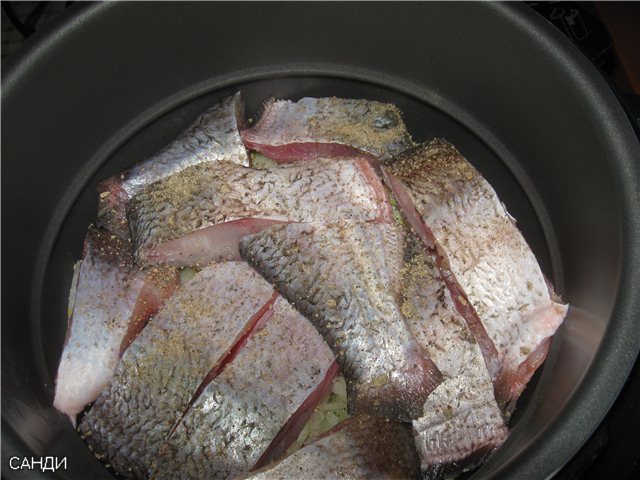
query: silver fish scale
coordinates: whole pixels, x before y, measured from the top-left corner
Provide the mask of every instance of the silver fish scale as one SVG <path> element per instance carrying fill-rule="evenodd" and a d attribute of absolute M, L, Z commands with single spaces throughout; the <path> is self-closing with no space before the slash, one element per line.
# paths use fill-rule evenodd
<path fill-rule="evenodd" d="M 241 253 L 316 326 L 336 355 L 347 382 L 350 411 L 371 411 L 393 418 L 407 419 L 422 412 L 423 401 L 437 382 L 438 371 L 414 340 L 399 309 L 399 300 L 389 286 L 400 284 L 399 272 L 402 264 L 404 243 L 402 230 L 395 224 L 377 224 L 342 221 L 330 224 L 292 224 L 271 227 L 257 234 L 245 237 L 241 242 Z"/>
<path fill-rule="evenodd" d="M 133 478 L 147 478 L 148 469 L 168 433 L 187 406 L 192 396 L 208 372 L 231 347 L 249 320 L 272 296 L 272 287 L 243 262 L 226 262 L 205 268 L 169 299 L 161 311 L 151 321 L 125 353 L 112 379 L 102 392 L 79 426 L 79 431 L 93 451 L 113 467 L 120 474 Z"/>
<path fill-rule="evenodd" d="M 253 128 L 243 132 L 243 137 L 250 143 L 280 146 L 295 143 L 328 143 L 348 145 L 369 153 L 381 159 L 389 158 L 414 145 L 412 140 L 404 124 L 400 110 L 395 105 L 374 101 L 329 97 L 325 98 L 304 98 L 295 103 L 287 100 L 270 101 L 265 105 L 263 115 Z"/>
<path fill-rule="evenodd" d="M 128 327 L 139 294 L 145 283 L 144 275 L 133 266 L 133 258 L 130 245 L 102 230 L 90 228 L 84 242 L 85 252 L 80 268 L 74 305 L 64 349 L 57 372 L 54 406 L 68 415 L 75 415 L 96 398 L 114 371 L 118 360 L 119 349 Z"/>
<path fill-rule="evenodd" d="M 435 140 L 414 150 L 408 151 L 395 158 L 385 170 L 405 181 L 410 196 L 420 214 L 433 233 L 446 255 L 452 272 L 479 316 L 489 336 L 497 348 L 502 366 L 501 376 L 513 373 L 544 340 L 554 334 L 566 314 L 567 306 L 553 301 L 546 282 L 534 255 L 490 184 L 478 172 L 451 144 L 442 140 Z"/>
<path fill-rule="evenodd" d="M 255 480 L 325 479 L 382 479 L 419 478 L 419 465 L 408 425 L 389 421 L 384 419 L 361 415 L 345 421 L 331 433 L 297 451 L 276 464 L 265 468 L 244 478 Z"/>
<path fill-rule="evenodd" d="M 305 222 L 333 218 L 343 218 L 361 221 L 376 219 L 381 211 L 380 201 L 377 197 L 378 193 L 363 173 L 358 162 L 320 159 L 297 164 L 284 165 L 264 170 L 254 170 L 227 162 L 211 163 L 194 166 L 153 185 L 140 192 L 132 202 L 129 214 L 132 235 L 137 251 L 147 249 L 197 230 L 239 218 L 265 218 L 275 220 Z"/>
<path fill-rule="evenodd" d="M 331 350 L 308 320 L 301 315 L 283 298 L 279 298 L 273 308 L 273 315 L 260 330 L 254 332 L 236 358 L 203 392 L 162 450 L 151 477 L 159 479 L 188 478 L 227 478 L 250 470 L 289 418 L 322 381 L 333 361 Z"/>
<path fill-rule="evenodd" d="M 238 120 L 242 115 L 243 108 L 240 92 L 216 104 L 199 116 L 187 130 L 183 132 L 172 142 L 154 155 L 130 169 L 105 180 L 98 187 L 99 197 L 98 224 L 124 239 L 130 239 L 127 211 L 130 200 L 146 186 L 171 176 L 190 166 L 206 162 L 215 162 L 223 160 L 247 166 L 249 162 L 248 156 L 238 130 Z"/>
<path fill-rule="evenodd" d="M 147 160 L 138 164 L 128 171 L 121 185 L 130 198 L 134 197 L 141 189 L 150 184 L 172 175 L 190 166 L 205 162 L 212 162 L 224 160 L 247 166 L 249 162 L 248 156 L 238 130 L 238 116 L 242 116 L 242 109 L 240 93 L 238 92 L 210 108 L 200 115 L 190 126 L 168 145 Z"/>
<path fill-rule="evenodd" d="M 412 238 L 407 260 L 404 268 L 402 289 L 403 309 L 409 326 L 419 344 L 423 346 L 445 377 L 442 383 L 434 390 L 425 403 L 423 416 L 413 421 L 415 439 L 424 472 L 430 477 L 447 469 L 472 467 L 464 461 L 471 457 L 478 462 L 500 445 L 507 435 L 507 430 L 494 395 L 493 385 L 478 344 L 467 326 L 463 317 L 456 311 L 454 303 L 431 258 L 426 255 L 422 247 Z"/>

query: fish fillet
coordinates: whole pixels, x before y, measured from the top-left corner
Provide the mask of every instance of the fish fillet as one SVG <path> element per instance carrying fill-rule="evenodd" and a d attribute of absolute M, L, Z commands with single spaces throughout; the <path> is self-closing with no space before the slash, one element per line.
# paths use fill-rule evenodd
<path fill-rule="evenodd" d="M 434 262 L 424 251 L 418 241 L 410 241 L 407 249 L 405 265 L 403 269 L 402 310 L 415 337 L 442 373 L 445 380 L 431 393 L 425 404 L 423 416 L 413 421 L 415 441 L 420 456 L 423 475 L 429 478 L 438 478 L 447 474 L 468 470 L 482 463 L 486 457 L 502 443 L 508 432 L 494 394 L 493 385 L 479 346 L 463 318 L 457 311 L 448 289 L 440 277 Z"/>
<path fill-rule="evenodd" d="M 106 180 L 98 186 L 99 204 L 98 224 L 126 239 L 129 234 L 126 212 L 129 201 L 146 186 L 181 171 L 190 166 L 206 162 L 228 161 L 247 166 L 249 162 L 248 156 L 239 134 L 238 125 L 242 121 L 243 109 L 241 97 L 239 92 L 210 107 L 202 114 L 182 133 L 172 142 L 150 158 L 136 165 L 131 169 Z"/>
<path fill-rule="evenodd" d="M 408 219 L 428 249 L 438 257 L 438 265 L 460 309 L 468 308 L 466 320 L 481 346 L 493 379 L 498 401 L 507 411 L 511 411 L 528 381 L 545 358 L 549 340 L 563 321 L 569 307 L 554 300 L 534 255 L 490 185 L 452 145 L 442 140 L 435 140 L 397 156 L 384 169 L 385 175 Z"/>
<path fill-rule="evenodd" d="M 350 413 L 367 412 L 407 421 L 420 415 L 426 398 L 440 381 L 440 373 L 410 333 L 399 305 L 400 272 L 403 259 L 403 231 L 394 223 L 365 223 L 341 221 L 331 224 L 294 224 L 274 226 L 242 239 L 240 245 L 242 255 L 316 326 L 334 352 L 346 379 Z"/>
<path fill-rule="evenodd" d="M 240 132 L 247 148 L 258 151 L 280 163 L 292 162 L 320 157 L 341 158 L 364 154 L 375 163 L 380 159 L 384 160 L 412 146 L 413 142 L 404 124 L 400 110 L 392 104 L 363 100 L 332 98 L 303 98 L 297 102 L 285 100 L 270 100 L 264 106 L 262 115 L 254 127 Z"/>
<path fill-rule="evenodd" d="M 268 320 L 254 331 L 243 348 L 223 372 L 207 386 L 163 447 L 154 462 L 151 477 L 159 479 L 176 479 L 226 478 L 249 471 L 272 443 L 281 429 L 320 385 L 331 385 L 335 369 L 328 375 L 334 360 L 332 352 L 310 322 L 295 310 L 284 298 L 280 297 L 273 306 L 273 313 Z M 279 453 L 284 452 L 289 445 L 278 446 Z M 316 405 L 310 404 L 305 407 L 312 410 Z M 316 404 L 322 398 L 315 398 Z"/>
<path fill-rule="evenodd" d="M 361 415 L 344 421 L 329 432 L 314 442 L 303 447 L 274 465 L 267 466 L 246 477 L 252 480 L 328 479 L 411 479 L 420 477 L 419 463 L 413 443 L 409 426 L 377 417 Z"/>
<path fill-rule="evenodd" d="M 131 204 L 130 223 L 138 260 L 142 263 L 184 265 L 205 264 L 213 260 L 239 259 L 238 242 L 242 236 L 256 232 L 274 223 L 319 221 L 337 218 L 351 219 L 355 221 L 375 221 L 388 218 L 390 210 L 383 184 L 365 159 L 336 162 L 325 158 L 303 163 L 284 165 L 262 170 L 251 169 L 227 162 L 200 164 L 150 186 L 138 194 Z"/>
<path fill-rule="evenodd" d="M 75 294 L 75 300 L 69 320 L 67 335 L 57 374 L 54 407 L 73 418 L 96 398 L 112 376 L 121 355 L 149 319 L 159 308 L 177 285 L 178 277 L 176 268 L 163 267 L 144 270 L 137 268 L 134 264 L 130 245 L 114 235 L 101 229 L 90 228 L 85 238 L 83 259 L 80 266 Z"/>
<path fill-rule="evenodd" d="M 171 297 L 124 354 L 115 374 L 81 422 L 79 431 L 93 451 L 120 474 L 132 478 L 146 478 L 151 464 L 168 434 L 187 408 L 204 380 L 213 380 L 210 372 L 218 370 L 235 344 L 241 341 L 267 311 L 275 298 L 272 287 L 247 265 L 242 262 L 225 262 L 204 268 Z"/>

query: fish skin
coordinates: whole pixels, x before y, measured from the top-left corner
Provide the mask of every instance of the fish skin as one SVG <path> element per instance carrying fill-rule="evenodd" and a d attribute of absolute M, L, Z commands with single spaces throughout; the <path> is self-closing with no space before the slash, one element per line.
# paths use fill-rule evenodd
<path fill-rule="evenodd" d="M 171 429 L 188 407 L 194 394 L 205 377 L 222 361 L 233 346 L 248 328 L 248 322 L 273 295 L 273 288 L 244 262 L 226 262 L 205 267 L 171 297 L 124 354 L 115 374 L 81 422 L 79 432 L 93 451 L 120 474 L 129 478 L 147 478 L 149 467 Z"/>
<path fill-rule="evenodd" d="M 350 413 L 369 413 L 407 422 L 420 415 L 427 396 L 440 383 L 440 372 L 411 335 L 399 306 L 400 271 L 403 259 L 403 231 L 394 223 L 364 223 L 340 221 L 332 224 L 291 224 L 274 226 L 240 240 L 240 250 L 244 258 L 259 271 L 297 308 L 310 319 L 332 349 L 347 381 L 348 405 Z"/>
<path fill-rule="evenodd" d="M 179 172 L 190 166 L 206 162 L 229 161 L 240 165 L 249 166 L 249 159 L 239 133 L 239 125 L 243 120 L 243 104 L 240 91 L 212 106 L 203 113 L 183 132 L 173 141 L 151 157 L 131 168 L 104 181 L 98 186 L 99 202 L 98 224 L 123 238 L 128 238 L 129 228 L 127 224 L 126 211 L 129 202 L 138 193 L 148 185 Z"/>
<path fill-rule="evenodd" d="M 319 156 L 337 158 L 366 154 L 375 162 L 389 158 L 414 145 L 414 143 L 405 127 L 400 110 L 394 105 L 375 101 L 351 99 L 342 99 L 334 97 L 322 98 L 313 98 L 305 97 L 296 102 L 285 100 L 268 100 L 264 106 L 261 117 L 253 127 L 241 131 L 242 138 L 249 149 L 256 150 L 281 163 L 311 159 Z"/>
<path fill-rule="evenodd" d="M 420 215 L 422 224 L 412 224 L 417 231 L 421 230 L 426 245 L 432 241 L 466 298 L 481 320 L 488 337 L 494 345 L 500 370 L 494 375 L 494 384 L 499 402 L 508 413 L 514 408 L 517 399 L 544 356 L 542 347 L 559 327 L 567 313 L 568 306 L 554 301 L 533 253 L 493 189 L 474 167 L 448 142 L 438 139 L 396 156 L 383 170 L 399 200 L 401 195 L 408 195 Z M 488 366 L 493 360 L 485 356 Z"/>
<path fill-rule="evenodd" d="M 308 444 L 277 463 L 263 468 L 243 478 L 254 480 L 289 480 L 295 478 L 324 480 L 345 478 L 366 480 L 373 479 L 411 479 L 419 477 L 420 469 L 409 426 L 401 423 L 391 422 L 383 418 L 364 415 L 359 415 L 343 422 L 312 443 Z"/>
<path fill-rule="evenodd" d="M 138 194 L 132 202 L 129 217 L 138 262 L 145 263 L 155 261 L 180 265 L 194 261 L 204 264 L 212 260 L 220 260 L 216 253 L 223 252 L 222 259 L 238 259 L 237 243 L 241 235 L 226 235 L 230 240 L 225 242 L 217 229 L 233 221 L 260 224 L 255 230 L 263 228 L 270 222 L 305 222 L 341 218 L 363 221 L 386 219 L 391 214 L 383 184 L 366 160 L 356 159 L 337 162 L 329 159 L 318 159 L 309 162 L 279 166 L 259 170 L 247 168 L 228 162 L 199 164 L 150 186 Z M 217 240 L 220 244 L 218 250 L 214 249 Z M 210 232 L 215 238 L 205 238 Z"/>
<path fill-rule="evenodd" d="M 143 270 L 134 266 L 131 246 L 116 236 L 101 229 L 90 227 L 85 238 L 83 259 L 80 266 L 74 302 L 69 320 L 66 339 L 57 373 L 54 406 L 60 411 L 68 415 L 75 421 L 75 416 L 96 398 L 112 376 L 119 358 L 131 339 L 136 335 L 178 284 L 178 271 L 174 268 L 166 267 Z"/>
<path fill-rule="evenodd" d="M 332 393 L 335 381 L 339 374 L 339 363 L 334 359 L 322 381 L 298 408 L 294 414 L 290 417 L 280 430 L 269 446 L 262 454 L 256 463 L 254 464 L 253 469 L 258 469 L 275 461 L 281 458 L 289 451 L 295 448 L 294 446 L 300 439 L 301 434 L 311 419 L 317 412 L 321 405 Z M 319 335 L 314 326 L 315 335 Z M 309 438 L 307 433 L 304 438 Z"/>
<path fill-rule="evenodd" d="M 427 478 L 441 478 L 448 474 L 469 470 L 482 463 L 489 454 L 502 444 L 508 433 L 501 411 L 495 398 L 493 385 L 481 351 L 464 318 L 457 311 L 449 291 L 437 270 L 434 260 L 427 255 L 416 237 L 410 237 L 406 253 L 402 285 L 402 308 L 412 333 L 444 375 L 444 380 L 431 394 L 425 403 L 423 416 L 413 421 L 415 442 L 421 459 L 422 475 Z"/>
<path fill-rule="evenodd" d="M 227 478 L 249 471 L 271 443 L 288 420 L 323 381 L 334 361 L 332 352 L 310 322 L 299 313 L 283 298 L 279 296 L 273 307 L 273 315 L 250 336 L 246 344 L 224 371 L 208 385 L 164 445 L 154 463 L 151 473 L 153 479 L 175 479 Z M 312 410 L 316 405 L 308 405 Z"/>

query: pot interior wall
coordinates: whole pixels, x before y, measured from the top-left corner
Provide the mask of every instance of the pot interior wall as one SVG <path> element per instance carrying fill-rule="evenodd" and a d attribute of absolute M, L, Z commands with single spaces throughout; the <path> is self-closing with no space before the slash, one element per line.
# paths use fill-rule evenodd
<path fill-rule="evenodd" d="M 545 477 L 562 465 L 588 436 L 621 386 L 639 347 L 629 318 L 637 311 L 638 258 L 637 251 L 638 168 L 628 166 L 640 156 L 637 142 L 616 100 L 584 58 L 520 4 L 409 2 L 405 4 L 372 3 L 365 10 L 349 2 L 332 5 L 258 2 L 244 9 L 233 3 L 197 2 L 188 8 L 168 1 L 150 7 L 143 2 L 108 2 L 76 8 L 78 23 L 68 21 L 25 56 L 23 62 L 8 66 L 3 74 L 3 201 L 3 224 L 3 282 L 2 363 L 3 467 L 11 454 L 69 457 L 68 470 L 56 472 L 62 478 L 109 478 L 113 477 L 88 451 L 69 423 L 51 407 L 54 377 L 65 334 L 67 301 L 73 263 L 80 257 L 85 229 L 95 218 L 97 204 L 96 183 L 150 155 L 176 136 L 195 116 L 214 101 L 239 89 L 245 94 L 248 114 L 257 112 L 262 101 L 269 96 L 295 99 L 307 95 L 369 98 L 395 103 L 404 113 L 407 125 L 417 142 L 440 136 L 451 140 L 494 186 L 563 299 L 573 305 L 568 318 L 554 339 L 549 358 L 519 404 L 508 441 L 476 475 L 479 479 L 506 472 Z M 9 478 L 33 478 L 33 472 L 6 471 Z M 251 25 L 251 35 L 239 35 L 238 25 Z"/>

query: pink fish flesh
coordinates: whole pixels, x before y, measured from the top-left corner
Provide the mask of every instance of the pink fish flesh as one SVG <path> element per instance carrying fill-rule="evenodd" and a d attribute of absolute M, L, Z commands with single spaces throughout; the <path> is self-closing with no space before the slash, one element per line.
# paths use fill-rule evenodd
<path fill-rule="evenodd" d="M 403 122 L 401 112 L 394 105 L 374 101 L 333 98 L 303 98 L 297 102 L 285 100 L 270 100 L 265 104 L 261 117 L 253 127 L 242 131 L 241 135 L 248 149 L 255 150 L 280 163 L 285 163 L 318 158 L 343 158 L 364 155 L 375 163 L 388 158 L 412 146 L 413 142 Z"/>

